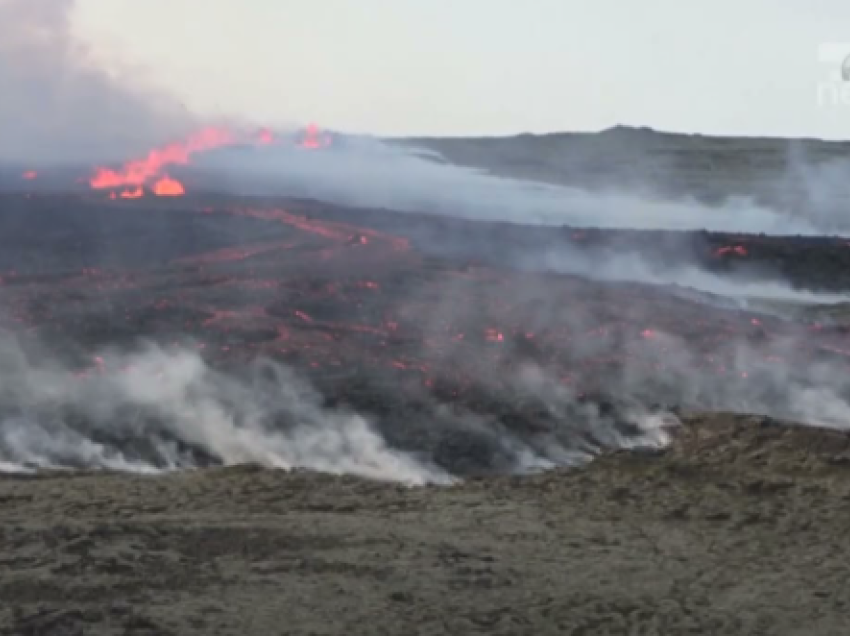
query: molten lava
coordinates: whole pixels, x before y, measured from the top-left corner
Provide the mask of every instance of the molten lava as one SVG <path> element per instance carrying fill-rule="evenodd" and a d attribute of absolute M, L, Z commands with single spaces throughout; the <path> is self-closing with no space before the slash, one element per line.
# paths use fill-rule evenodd
<path fill-rule="evenodd" d="M 326 134 L 322 135 L 320 128 L 315 124 L 309 124 L 306 129 L 302 139 L 299 144 L 302 148 L 311 149 L 316 149 L 332 145 L 330 136 Z"/>
<path fill-rule="evenodd" d="M 719 257 L 729 254 L 735 254 L 739 256 L 747 256 L 748 252 L 746 248 L 740 244 L 736 246 L 727 246 L 719 248 L 715 251 L 715 255 Z"/>
<path fill-rule="evenodd" d="M 228 130 L 215 128 L 206 128 L 182 142 L 171 143 L 163 148 L 152 150 L 144 159 L 128 162 L 124 167 L 117 171 L 106 168 L 97 168 L 94 175 L 88 182 L 93 189 L 101 189 L 145 185 L 151 180 L 161 175 L 164 168 L 170 165 L 183 165 L 188 164 L 192 155 L 237 143 L 237 137 Z"/>
<path fill-rule="evenodd" d="M 125 192 L 120 195 L 124 198 L 134 198 L 143 195 L 141 188 L 148 186 L 159 196 L 179 196 L 185 194 L 185 187 L 164 172 L 169 166 L 189 164 L 193 156 L 219 148 L 241 144 L 264 146 L 278 144 L 279 140 L 270 129 L 263 128 L 250 135 L 241 134 L 222 128 L 208 127 L 183 140 L 150 151 L 146 157 L 128 162 L 118 170 L 99 166 L 88 180 L 90 187 L 96 190 L 126 188 Z M 325 147 L 331 144 L 330 136 L 322 133 L 317 125 L 309 124 L 302 139 L 296 143 L 301 147 L 311 149 Z M 37 175 L 33 170 L 22 175 L 27 179 L 33 179 Z"/>
<path fill-rule="evenodd" d="M 154 185 L 154 193 L 158 196 L 181 196 L 185 194 L 185 190 L 182 184 L 178 181 L 169 177 L 166 175 L 157 181 Z"/>
<path fill-rule="evenodd" d="M 144 196 L 144 192 L 142 187 L 138 187 L 131 190 L 127 190 L 123 191 L 120 195 L 121 198 L 130 199 L 140 198 Z"/>
<path fill-rule="evenodd" d="M 257 143 L 261 145 L 271 145 L 276 143 L 276 138 L 273 132 L 266 128 L 262 128 L 259 132 L 257 136 Z"/>

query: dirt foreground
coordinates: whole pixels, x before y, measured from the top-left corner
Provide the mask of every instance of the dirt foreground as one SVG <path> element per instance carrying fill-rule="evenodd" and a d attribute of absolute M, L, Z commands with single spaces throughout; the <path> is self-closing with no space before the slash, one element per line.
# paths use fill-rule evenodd
<path fill-rule="evenodd" d="M 0 478 L 0 633 L 20 635 L 182 634 L 215 635 L 339 634 L 373 636 L 384 634 L 647 634 L 846 635 L 850 619 L 850 437 L 841 433 L 784 426 L 759 418 L 713 414 L 688 416 L 672 448 L 663 453 L 615 453 L 583 469 L 533 476 L 470 481 L 456 487 L 411 489 L 350 478 L 245 467 L 151 477 L 92 473 Z"/>

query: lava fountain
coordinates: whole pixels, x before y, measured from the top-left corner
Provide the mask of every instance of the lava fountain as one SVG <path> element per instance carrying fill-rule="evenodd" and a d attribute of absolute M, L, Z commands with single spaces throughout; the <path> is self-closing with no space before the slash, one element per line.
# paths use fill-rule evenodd
<path fill-rule="evenodd" d="M 264 127 L 250 136 L 225 128 L 207 127 L 187 138 L 150 151 L 144 158 L 129 161 L 119 169 L 97 167 L 88 181 L 89 186 L 96 190 L 113 190 L 123 188 L 122 194 L 111 197 L 136 198 L 144 196 L 145 188 L 149 188 L 156 196 L 182 196 L 187 191 L 182 183 L 164 172 L 170 166 L 190 164 L 193 156 L 221 148 L 238 145 L 268 146 L 282 143 L 272 130 Z M 330 136 L 323 133 L 316 124 L 309 124 L 296 144 L 300 148 L 311 149 L 325 148 L 331 144 Z M 23 178 L 35 178 L 35 173 L 27 173 Z"/>

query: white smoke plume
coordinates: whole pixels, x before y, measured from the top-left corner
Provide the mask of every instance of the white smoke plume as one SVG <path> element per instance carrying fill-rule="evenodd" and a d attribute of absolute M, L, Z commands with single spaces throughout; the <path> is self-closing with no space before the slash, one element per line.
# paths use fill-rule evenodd
<path fill-rule="evenodd" d="M 673 199 L 638 191 L 603 192 L 510 179 L 474 169 L 449 164 L 430 151 L 420 151 L 370 138 L 340 136 L 334 146 L 311 153 L 292 146 L 245 151 L 225 150 L 202 157 L 199 166 L 222 172 L 221 188 L 243 195 L 260 194 L 304 197 L 343 205 L 386 208 L 401 212 L 423 212 L 469 219 L 535 225 L 658 230 L 697 230 L 784 235 L 817 235 L 842 229 L 835 214 L 801 216 L 760 205 L 747 198 L 732 198 L 719 205 L 710 205 L 691 199 Z M 579 274 L 602 280 L 632 280 L 644 283 L 679 286 L 743 300 L 754 297 L 774 300 L 828 304 L 848 301 L 845 295 L 817 293 L 793 289 L 787 282 L 770 276 L 722 276 L 705 270 L 693 259 L 662 268 L 636 253 L 604 256 L 587 252 L 562 250 L 545 252 L 535 251 L 519 259 L 521 268 Z"/>
<path fill-rule="evenodd" d="M 775 198 L 786 203 L 796 217 L 804 219 L 820 228 L 823 233 L 844 234 L 850 233 L 850 215 L 846 204 L 850 199 L 850 157 L 834 157 L 824 160 L 817 161 L 808 156 L 803 146 L 799 144 L 791 144 L 786 161 L 787 167 L 782 179 L 771 187 Z"/>
<path fill-rule="evenodd" d="M 695 316 L 706 316 L 706 325 L 691 328 L 691 337 L 672 335 L 652 324 L 661 317 L 653 311 L 649 300 L 632 306 L 626 300 L 611 314 L 610 304 L 593 304 L 592 299 L 603 296 L 627 298 L 622 285 L 575 285 L 572 303 L 551 295 L 551 285 L 536 285 L 533 279 L 523 279 L 523 283 L 511 288 L 507 306 L 534 306 L 534 315 L 523 317 L 523 327 L 533 334 L 555 328 L 564 330 L 563 345 L 551 352 L 556 361 L 551 368 L 524 366 L 522 348 L 500 368 L 476 370 L 475 381 L 487 391 L 506 397 L 517 390 L 517 403 L 536 397 L 538 424 L 545 428 L 550 420 L 559 423 L 550 430 L 551 437 L 524 439 L 537 456 L 558 463 L 558 454 L 586 451 L 592 456 L 599 448 L 628 446 L 631 438 L 643 445 L 663 445 L 663 438 L 653 438 L 653 431 L 664 434 L 659 424 L 674 406 L 682 409 L 728 411 L 759 414 L 815 426 L 850 430 L 850 377 L 846 372 L 847 351 L 840 335 L 809 338 L 810 331 L 782 332 L 785 321 L 744 314 L 733 308 L 704 312 L 685 298 L 669 303 L 672 317 L 681 312 L 682 327 L 687 332 Z M 475 298 L 475 280 L 461 280 L 453 291 L 431 301 L 425 334 L 438 333 L 444 325 L 481 324 L 476 308 L 457 305 L 457 298 Z M 593 411 L 600 404 L 577 399 L 577 387 L 589 388 L 616 406 L 614 420 Z M 460 362 L 450 349 L 433 362 L 434 367 L 450 372 Z M 623 435 L 616 422 L 638 423 L 640 436 Z M 566 385 L 558 379 L 567 369 L 571 380 Z M 589 439 L 591 447 L 584 450 L 578 439 Z M 615 325 L 598 334 L 600 326 Z M 729 333 L 724 325 L 738 325 Z"/>
<path fill-rule="evenodd" d="M 283 469 L 302 468 L 417 484 L 450 481 L 446 472 L 388 447 L 371 425 L 356 413 L 322 408 L 320 396 L 289 369 L 269 362 L 257 362 L 246 376 L 231 375 L 209 368 L 194 351 L 167 352 L 155 346 L 132 354 L 111 353 L 97 359 L 98 365 L 86 374 L 75 373 L 40 352 L 35 360 L 12 336 L 0 339 L 0 403 L 4 411 L 0 420 L 0 463 L 8 469 L 49 468 L 97 468 L 143 472 L 196 467 L 206 462 L 226 465 L 252 463 Z"/>
<path fill-rule="evenodd" d="M 71 27 L 71 15 L 75 4 L 74 0 L 0 0 L 0 152 L 0 163 L 26 164 L 32 167 L 47 164 L 123 159 L 187 131 L 192 119 L 179 103 L 146 87 L 136 74 L 115 78 L 97 65 L 85 44 L 76 38 Z"/>
<path fill-rule="evenodd" d="M 301 196 L 346 205 L 387 208 L 405 212 L 423 212 L 473 219 L 505 221 L 523 224 L 583 227 L 686 230 L 815 235 L 822 230 L 815 221 L 796 217 L 759 205 L 746 198 L 734 198 L 717 207 L 687 199 L 673 200 L 651 195 L 626 192 L 592 192 L 572 187 L 550 185 L 495 176 L 484 171 L 446 163 L 433 153 L 388 144 L 375 139 L 358 137 L 342 137 L 337 144 L 318 152 L 307 152 L 295 147 L 271 147 L 250 152 L 224 151 L 205 156 L 198 165 L 223 171 L 228 177 L 227 188 L 238 193 Z"/>
<path fill-rule="evenodd" d="M 216 465 L 256 464 L 281 469 L 301 468 L 411 484 L 450 483 L 463 474 L 486 472 L 523 472 L 584 463 L 605 449 L 636 446 L 657 448 L 668 443 L 667 430 L 677 423 L 675 417 L 633 404 L 619 413 L 603 414 L 592 404 L 581 404 L 572 391 L 553 382 L 543 369 L 526 365 L 501 382 L 545 406 L 551 427 L 546 433 L 508 426 L 489 414 L 476 414 L 425 398 L 423 416 L 412 422 L 406 409 L 382 422 L 383 430 L 352 410 L 326 407 L 319 392 L 290 369 L 265 359 L 231 372 L 210 368 L 193 350 L 166 350 L 152 345 L 132 353 L 106 352 L 94 358 L 95 364 L 82 373 L 54 359 L 41 348 L 24 347 L 11 333 L 0 336 L 0 472 L 71 468 L 100 469 L 149 473 Z"/>
<path fill-rule="evenodd" d="M 622 375 L 617 379 L 612 378 L 611 389 L 627 391 L 637 399 L 668 399 L 687 408 L 758 414 L 825 428 L 850 430 L 850 382 L 843 365 L 825 355 L 818 359 L 801 353 L 801 341 L 790 338 L 781 339 L 771 347 L 771 355 L 742 339 L 733 339 L 715 349 L 716 359 L 729 361 L 720 373 L 719 369 L 706 370 L 697 355 L 682 338 L 659 332 L 650 340 L 633 342 L 631 346 L 645 357 L 655 354 L 666 372 L 653 377 L 641 367 L 627 364 L 622 367 Z"/>
<path fill-rule="evenodd" d="M 651 263 L 643 255 L 633 252 L 620 254 L 596 253 L 592 251 L 548 250 L 529 251 L 515 257 L 514 266 L 529 271 L 544 271 L 572 274 L 603 281 L 631 281 L 647 284 L 676 287 L 722 297 L 733 302 L 724 304 L 747 308 L 754 301 L 773 301 L 812 305 L 832 305 L 850 302 L 850 294 L 819 292 L 793 288 L 789 283 L 777 278 L 749 276 L 741 274 L 721 275 L 706 270 L 693 263 L 682 263 L 662 266 L 658 263 Z M 690 295 L 695 301 L 713 302 L 708 296 Z"/>

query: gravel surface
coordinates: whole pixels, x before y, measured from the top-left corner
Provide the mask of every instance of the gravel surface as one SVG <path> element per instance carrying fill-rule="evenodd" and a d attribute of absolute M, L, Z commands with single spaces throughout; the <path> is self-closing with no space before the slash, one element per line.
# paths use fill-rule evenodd
<path fill-rule="evenodd" d="M 17 635 L 126 634 L 270 635 L 275 634 L 647 634 L 846 635 L 850 571 L 850 437 L 843 433 L 791 426 L 753 416 L 690 414 L 665 453 L 612 453 L 583 468 L 522 477 L 481 478 L 450 487 L 415 488 L 305 472 L 273 471 L 247 466 L 148 477 L 95 472 L 0 477 L 0 633 Z"/>

